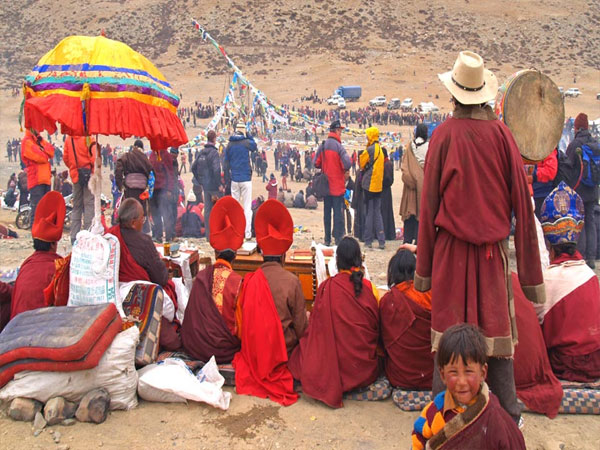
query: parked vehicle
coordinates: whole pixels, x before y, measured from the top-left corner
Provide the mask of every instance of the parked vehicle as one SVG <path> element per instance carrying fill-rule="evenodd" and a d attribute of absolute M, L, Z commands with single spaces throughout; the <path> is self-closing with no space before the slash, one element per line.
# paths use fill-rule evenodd
<path fill-rule="evenodd" d="M 440 110 L 439 109 L 433 102 L 421 102 L 418 107 L 419 111 L 422 113 L 436 112 Z"/>
<path fill-rule="evenodd" d="M 402 110 L 408 111 L 406 110 L 411 110 L 413 106 L 413 102 L 412 98 L 406 98 L 402 101 L 401 106 Z"/>
<path fill-rule="evenodd" d="M 600 93 L 597 93 L 596 95 L 596 99 L 599 100 L 600 100 Z"/>
<path fill-rule="evenodd" d="M 400 109 L 401 105 L 401 100 L 398 98 L 392 98 L 389 102 L 387 106 L 388 111 L 389 110 Z"/>
<path fill-rule="evenodd" d="M 573 97 L 575 98 L 581 95 L 581 91 L 577 88 L 569 88 L 564 94 L 565 97 Z"/>
<path fill-rule="evenodd" d="M 339 100 L 343 98 L 340 95 L 336 94 L 334 94 L 334 95 L 327 99 L 327 104 L 330 105 L 337 105 Z"/>
<path fill-rule="evenodd" d="M 346 103 L 345 99 L 341 98 L 338 101 L 337 105 L 338 109 L 345 109 L 346 107 Z"/>
<path fill-rule="evenodd" d="M 339 86 L 334 93 L 339 95 L 347 101 L 357 101 L 361 97 L 362 93 L 362 88 L 359 86 Z"/>
<path fill-rule="evenodd" d="M 379 106 L 384 106 L 386 102 L 386 97 L 384 96 L 377 96 L 369 101 L 369 105 L 372 106 L 376 107 Z"/>

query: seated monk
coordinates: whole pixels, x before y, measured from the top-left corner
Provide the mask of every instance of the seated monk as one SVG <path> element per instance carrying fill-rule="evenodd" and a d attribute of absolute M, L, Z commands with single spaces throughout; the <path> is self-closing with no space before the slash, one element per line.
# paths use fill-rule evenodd
<path fill-rule="evenodd" d="M 122 201 L 118 211 L 118 224 L 106 231 L 118 238 L 120 245 L 120 255 L 119 278 L 120 283 L 135 281 L 146 281 L 160 285 L 176 305 L 176 296 L 173 283 L 169 280 L 168 271 L 159 254 L 150 236 L 142 232 L 145 220 L 143 208 L 137 199 L 131 197 Z M 163 317 L 161 325 L 160 342 L 160 347 L 166 350 L 175 351 L 181 348 L 181 340 L 179 336 L 176 323 L 171 323 Z"/>
<path fill-rule="evenodd" d="M 241 350 L 235 356 L 233 361 L 237 393 L 252 395 L 263 398 L 267 397 L 285 406 L 295 403 L 298 397 L 293 388 L 293 378 L 287 367 L 288 355 L 294 348 L 306 330 L 307 321 L 304 297 L 299 279 L 282 267 L 286 252 L 293 242 L 293 221 L 286 207 L 276 199 L 270 199 L 260 206 L 256 214 L 255 227 L 258 246 L 265 262 L 255 272 L 245 276 L 236 311 L 238 335 L 241 339 Z"/>
<path fill-rule="evenodd" d="M 65 202 L 61 194 L 55 190 L 44 195 L 37 206 L 32 229 L 33 244 L 35 252 L 25 260 L 21 267 L 14 286 L 11 310 L 11 319 L 21 312 L 45 307 L 44 289 L 50 284 L 55 272 L 55 261 L 61 257 L 56 253 L 58 242 L 62 236 L 66 209 Z"/>
<path fill-rule="evenodd" d="M 546 292 L 546 300 L 544 304 L 536 305 L 536 312 L 541 325 L 552 368 L 559 379 L 580 382 L 590 382 L 600 379 L 600 284 L 593 270 L 587 266 L 582 256 L 576 249 L 576 244 L 584 223 L 583 203 L 578 194 L 565 184 L 561 182 L 544 201 L 540 215 L 545 239 L 550 253 L 550 265 L 544 270 L 544 281 Z"/>
<path fill-rule="evenodd" d="M 294 378 L 300 381 L 305 394 L 335 408 L 343 407 L 342 396 L 343 392 L 369 385 L 375 381 L 379 373 L 378 367 L 377 348 L 379 337 L 379 319 L 378 296 L 376 289 L 368 280 L 363 279 L 361 250 L 358 241 L 346 235 L 339 243 L 336 253 L 336 262 L 339 273 L 323 282 L 319 287 L 310 318 L 308 329 L 290 358 L 289 366 Z"/>
<path fill-rule="evenodd" d="M 210 244 L 215 251 L 215 263 L 198 272 L 194 280 L 181 329 L 181 336 L 185 353 L 198 360 L 207 361 L 214 355 L 218 364 L 230 363 L 235 355 L 240 349 L 240 341 L 236 335 L 237 329 L 235 314 L 237 298 L 243 277 L 232 270 L 231 264 L 235 258 L 236 252 L 244 241 L 245 218 L 243 209 L 239 203 L 230 196 L 219 199 L 215 204 L 210 215 Z"/>
<path fill-rule="evenodd" d="M 416 267 L 416 257 L 408 250 L 400 249 L 389 261 L 387 274 L 390 291 L 384 295 L 379 305 L 381 320 L 381 331 L 382 339 L 385 350 L 385 373 L 391 385 L 411 390 L 430 390 L 432 385 L 433 370 L 434 366 L 430 335 L 431 323 L 431 291 L 423 293 L 415 290 L 413 284 L 413 280 Z"/>

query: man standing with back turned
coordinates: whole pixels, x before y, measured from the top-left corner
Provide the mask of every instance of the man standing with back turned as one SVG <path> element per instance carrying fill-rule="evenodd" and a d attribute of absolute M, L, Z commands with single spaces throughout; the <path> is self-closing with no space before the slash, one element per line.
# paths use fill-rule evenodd
<path fill-rule="evenodd" d="M 351 165 L 351 161 L 346 151 L 341 143 L 341 135 L 343 128 L 339 120 L 334 120 L 330 126 L 330 132 L 327 139 L 319 146 L 315 158 L 315 167 L 320 168 L 327 177 L 329 185 L 329 194 L 324 197 L 324 217 L 325 245 L 331 246 L 331 213 L 333 209 L 333 236 L 337 245 L 341 239 L 344 233 L 343 204 L 345 189 L 345 184 L 344 173 L 350 169 Z"/>
<path fill-rule="evenodd" d="M 229 137 L 229 142 L 225 150 L 225 155 L 224 164 L 231 180 L 231 196 L 241 204 L 244 210 L 246 220 L 245 239 L 251 239 L 252 212 L 252 185 L 251 178 L 252 172 L 250 160 L 251 154 L 257 151 L 257 145 L 253 138 L 246 135 L 246 128 L 243 122 L 241 121 L 236 124 L 236 133 Z"/>
<path fill-rule="evenodd" d="M 452 117 L 439 126 L 431 138 L 426 159 L 419 225 L 419 244 L 414 287 L 420 291 L 432 290 L 431 331 L 433 351 L 437 351 L 442 333 L 452 325 L 465 322 L 478 326 L 484 334 L 489 358 L 488 384 L 506 411 L 518 422 L 520 418 L 520 408 L 517 402 L 513 368 L 513 357 L 517 334 L 511 285 L 507 239 L 510 233 L 512 212 L 516 218 L 515 239 L 516 259 L 520 284 L 528 300 L 543 304 L 545 297 L 533 210 L 521 156 L 511 132 L 494 114 L 487 102 L 496 97 L 498 82 L 493 73 L 484 68 L 483 58 L 473 52 L 465 51 L 459 54 L 452 70 L 438 76 L 453 97 L 454 109 Z M 436 395 L 444 389 L 439 370 L 435 367 L 432 393 Z"/>

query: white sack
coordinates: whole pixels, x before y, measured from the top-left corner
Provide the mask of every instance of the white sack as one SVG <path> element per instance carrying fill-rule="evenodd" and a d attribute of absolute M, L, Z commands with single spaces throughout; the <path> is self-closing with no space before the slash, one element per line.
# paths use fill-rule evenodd
<path fill-rule="evenodd" d="M 121 409 L 126 410 L 137 407 L 137 398 L 136 391 L 138 379 L 134 361 L 136 346 L 139 340 L 139 329 L 134 326 L 118 334 L 100 360 L 98 366 L 92 369 L 72 372 L 61 372 L 27 371 L 16 374 L 13 380 L 0 390 L 0 400 L 9 401 L 17 397 L 23 397 L 35 399 L 43 403 L 54 397 L 61 396 L 71 402 L 79 402 L 86 393 L 95 389 L 104 388 L 109 392 L 111 398 L 110 409 L 115 410 Z"/>
<path fill-rule="evenodd" d="M 181 359 L 173 358 L 168 358 L 161 362 L 147 366 L 139 379 L 138 391 L 143 399 L 147 395 L 151 398 L 162 398 L 161 394 L 153 392 L 150 388 L 172 394 L 190 400 L 204 402 L 214 407 L 224 410 L 228 409 L 232 393 L 223 392 L 224 377 L 219 373 L 214 355 L 196 376 L 192 372 Z"/>

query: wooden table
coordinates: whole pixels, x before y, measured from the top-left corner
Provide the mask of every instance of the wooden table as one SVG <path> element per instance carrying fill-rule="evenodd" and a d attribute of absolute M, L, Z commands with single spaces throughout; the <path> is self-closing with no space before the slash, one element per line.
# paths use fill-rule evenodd
<path fill-rule="evenodd" d="M 178 277 L 187 278 L 185 273 L 186 271 L 183 266 L 186 261 L 189 265 L 190 273 L 190 280 L 186 280 L 190 283 L 192 282 L 199 270 L 200 266 L 204 266 L 211 263 L 211 257 L 206 257 L 200 258 L 199 254 L 197 250 L 179 250 L 179 257 L 166 256 L 168 257 L 163 256 L 164 249 L 162 244 L 155 244 L 158 251 L 169 272 L 169 278 Z"/>
<path fill-rule="evenodd" d="M 297 276 L 301 284 L 304 297 L 306 302 L 307 310 L 311 310 L 316 296 L 317 286 L 317 280 L 315 268 L 315 252 L 313 248 L 309 250 L 293 250 L 287 252 L 283 266 L 287 270 Z M 242 276 L 248 273 L 253 272 L 261 266 L 263 262 L 262 255 L 257 252 L 250 255 L 237 255 L 232 265 L 233 269 Z"/>

